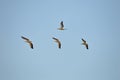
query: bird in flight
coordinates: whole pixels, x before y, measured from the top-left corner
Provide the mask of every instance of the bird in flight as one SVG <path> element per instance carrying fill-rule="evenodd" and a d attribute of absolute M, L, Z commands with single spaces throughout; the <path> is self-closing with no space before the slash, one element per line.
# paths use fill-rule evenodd
<path fill-rule="evenodd" d="M 61 49 L 61 42 L 58 40 L 60 39 L 58 39 L 54 37 L 52 39 L 56 40 L 54 41 L 58 43 L 58 48 Z"/>
<path fill-rule="evenodd" d="M 28 38 L 21 36 L 21 38 L 25 40 L 25 42 L 29 43 L 30 46 L 33 50 L 33 44 L 32 43 Z"/>
<path fill-rule="evenodd" d="M 61 27 L 57 29 L 59 30 L 64 30 L 64 26 L 63 21 L 61 21 L 60 26 Z"/>
<path fill-rule="evenodd" d="M 83 43 L 81 44 L 84 45 L 85 45 L 86 49 L 88 49 L 88 45 L 84 39 L 82 38 Z"/>

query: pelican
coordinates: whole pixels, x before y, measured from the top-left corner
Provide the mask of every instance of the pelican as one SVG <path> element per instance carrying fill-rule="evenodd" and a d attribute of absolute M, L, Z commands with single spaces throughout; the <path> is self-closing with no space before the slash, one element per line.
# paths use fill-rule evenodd
<path fill-rule="evenodd" d="M 88 45 L 84 39 L 82 38 L 83 43 L 81 44 L 84 45 L 85 45 L 86 49 L 88 49 Z"/>
<path fill-rule="evenodd" d="M 61 21 L 60 26 L 61 27 L 57 29 L 59 30 L 64 30 L 64 26 L 63 21 Z"/>
<path fill-rule="evenodd" d="M 54 37 L 52 39 L 56 40 L 54 41 L 58 43 L 58 48 L 61 49 L 61 42 L 58 40 L 60 39 L 58 39 Z"/>
<path fill-rule="evenodd" d="M 28 38 L 21 36 L 21 38 L 25 40 L 25 42 L 29 43 L 30 46 L 33 50 L 33 44 L 32 43 Z"/>

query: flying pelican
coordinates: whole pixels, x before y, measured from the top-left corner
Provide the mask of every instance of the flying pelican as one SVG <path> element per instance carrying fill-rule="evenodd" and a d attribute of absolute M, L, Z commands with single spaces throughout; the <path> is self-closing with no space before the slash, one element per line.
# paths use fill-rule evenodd
<path fill-rule="evenodd" d="M 58 43 L 58 47 L 60 50 L 61 46 L 61 43 L 57 38 L 53 37 L 52 39 L 56 40 L 54 41 Z"/>
<path fill-rule="evenodd" d="M 61 27 L 57 29 L 59 30 L 64 30 L 64 26 L 63 21 L 61 21 L 60 26 Z"/>
<path fill-rule="evenodd" d="M 29 39 L 22 36 L 20 37 L 25 40 L 25 42 L 29 43 L 30 46 L 33 50 L 33 45 L 31 41 Z"/>
<path fill-rule="evenodd" d="M 88 45 L 84 39 L 82 38 L 83 43 L 81 44 L 84 45 L 85 45 L 86 49 L 88 49 Z"/>

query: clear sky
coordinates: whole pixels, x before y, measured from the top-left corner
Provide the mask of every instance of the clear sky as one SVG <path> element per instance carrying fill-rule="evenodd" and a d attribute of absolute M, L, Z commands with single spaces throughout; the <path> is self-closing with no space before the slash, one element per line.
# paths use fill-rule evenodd
<path fill-rule="evenodd" d="M 0 80 L 120 80 L 120 42 L 119 44 L 120 38 L 120 0 L 0 0 L 0 58 Z M 21 36 L 24 36 L 30 39 L 33 43 L 35 49 L 31 49 L 27 43 L 25 43 Z M 62 44 L 62 48 L 58 49 L 57 45 L 51 37 L 55 37 L 60 40 Z M 84 38 L 88 42 L 89 46 L 88 51 L 82 44 L 81 38 Z M 60 25 L 61 20 L 62 22 L 63 20 L 66 30 L 62 31 L 58 31 L 57 29 Z"/>

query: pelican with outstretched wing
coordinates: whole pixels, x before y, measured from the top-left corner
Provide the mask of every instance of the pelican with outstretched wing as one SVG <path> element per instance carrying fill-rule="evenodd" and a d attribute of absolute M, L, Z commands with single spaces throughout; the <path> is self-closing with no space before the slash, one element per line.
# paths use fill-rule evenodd
<path fill-rule="evenodd" d="M 28 38 L 21 36 L 21 38 L 25 40 L 25 42 L 29 43 L 30 46 L 33 50 L 33 44 L 32 43 Z"/>
<path fill-rule="evenodd" d="M 86 41 L 82 38 L 83 43 L 81 44 L 84 45 L 85 45 L 86 49 L 88 49 L 88 45 Z"/>
<path fill-rule="evenodd" d="M 61 27 L 57 29 L 59 30 L 64 30 L 64 26 L 63 21 L 61 21 L 60 26 Z"/>
<path fill-rule="evenodd" d="M 58 39 L 54 37 L 52 39 L 56 40 L 54 41 L 58 43 L 58 48 L 61 49 L 61 42 L 58 40 L 60 39 Z"/>

